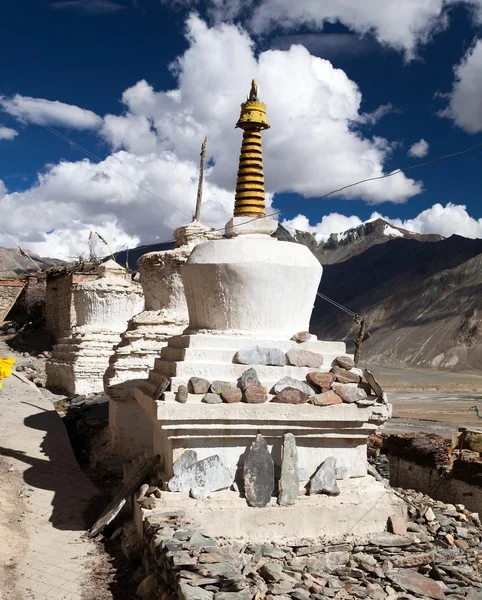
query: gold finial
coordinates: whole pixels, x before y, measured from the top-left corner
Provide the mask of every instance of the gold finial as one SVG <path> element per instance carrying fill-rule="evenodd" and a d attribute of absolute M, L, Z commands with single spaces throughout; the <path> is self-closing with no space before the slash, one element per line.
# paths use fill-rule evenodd
<path fill-rule="evenodd" d="M 261 131 L 270 127 L 266 117 L 266 105 L 258 100 L 258 86 L 253 78 L 251 88 L 247 101 L 241 105 L 241 115 L 235 127 L 243 129 L 243 139 L 240 156 L 236 188 L 234 216 L 257 216 L 261 217 L 266 215 L 264 181 L 261 138 Z"/>

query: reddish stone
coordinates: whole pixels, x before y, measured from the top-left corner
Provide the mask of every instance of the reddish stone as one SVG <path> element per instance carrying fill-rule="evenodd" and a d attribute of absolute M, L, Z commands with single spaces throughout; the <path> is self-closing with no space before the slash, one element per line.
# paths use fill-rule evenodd
<path fill-rule="evenodd" d="M 407 530 L 407 523 L 405 518 L 398 515 L 394 515 L 388 518 L 388 531 L 394 534 L 401 535 L 406 534 Z"/>
<path fill-rule="evenodd" d="M 335 380 L 335 377 L 333 373 L 323 372 L 309 372 L 306 377 L 307 381 L 314 386 L 322 391 L 326 391 L 330 389 L 332 384 Z"/>
<path fill-rule="evenodd" d="M 343 402 L 340 396 L 338 396 L 334 391 L 330 390 L 323 393 L 314 395 L 310 399 L 311 403 L 317 406 L 327 406 L 339 404 Z"/>
<path fill-rule="evenodd" d="M 348 370 L 336 366 L 332 368 L 332 372 L 333 372 L 337 381 L 344 384 L 351 383 L 359 383 L 361 379 L 359 375 Z"/>
<path fill-rule="evenodd" d="M 309 397 L 307 394 L 298 389 L 290 387 L 286 387 L 276 395 L 276 396 L 273 400 L 274 402 L 292 404 L 302 404 L 307 402 Z"/>
<path fill-rule="evenodd" d="M 268 401 L 268 394 L 266 388 L 260 385 L 251 385 L 245 389 L 244 394 L 246 402 L 256 404 L 260 403 L 264 403 Z"/>
<path fill-rule="evenodd" d="M 440 585 L 435 581 L 416 572 L 409 569 L 401 569 L 393 573 L 388 573 L 389 579 L 406 591 L 412 592 L 427 598 L 432 598 L 436 600 L 441 600 L 445 598 L 445 594 Z"/>

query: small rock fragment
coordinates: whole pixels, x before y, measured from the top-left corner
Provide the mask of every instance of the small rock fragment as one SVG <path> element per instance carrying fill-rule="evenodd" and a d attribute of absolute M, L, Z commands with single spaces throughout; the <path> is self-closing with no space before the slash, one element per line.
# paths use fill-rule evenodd
<path fill-rule="evenodd" d="M 208 392 L 209 393 L 206 393 L 202 399 L 203 404 L 204 403 L 211 404 L 217 404 L 222 403 L 222 399 L 220 395 Z"/>
<path fill-rule="evenodd" d="M 249 506 L 262 508 L 270 502 L 274 487 L 274 463 L 270 453 L 266 442 L 261 434 L 258 434 L 250 449 L 244 465 L 244 485 L 246 500 Z"/>
<path fill-rule="evenodd" d="M 316 394 L 310 397 L 310 402 L 317 406 L 328 406 L 332 405 L 341 404 L 343 399 L 339 396 L 334 391 L 330 390 L 320 394 Z"/>
<path fill-rule="evenodd" d="M 180 403 L 186 403 L 188 398 L 188 389 L 186 385 L 179 385 L 177 391 L 175 395 L 175 400 Z"/>
<path fill-rule="evenodd" d="M 279 482 L 279 490 L 278 503 L 282 506 L 288 506 L 294 504 L 298 496 L 300 482 L 298 468 L 298 455 L 295 437 L 292 433 L 288 433 L 283 436 L 283 444 L 281 468 L 281 474 Z"/>
<path fill-rule="evenodd" d="M 309 491 L 310 495 L 319 493 L 323 493 L 334 496 L 339 495 L 340 491 L 336 482 L 336 461 L 335 457 L 329 456 L 318 469 L 310 482 L 310 486 Z"/>
<path fill-rule="evenodd" d="M 211 385 L 210 392 L 220 395 L 223 400 L 228 403 L 233 403 L 240 402 L 242 398 L 242 392 L 240 388 L 235 385 L 228 382 L 216 381 Z"/>
<path fill-rule="evenodd" d="M 308 402 L 309 395 L 297 389 L 290 387 L 285 387 L 282 391 L 278 393 L 272 401 L 275 402 L 289 404 L 302 404 Z"/>
<path fill-rule="evenodd" d="M 356 366 L 355 365 L 353 358 L 349 357 L 351 356 L 340 356 L 336 358 L 334 362 L 340 367 L 348 370 Z"/>
<path fill-rule="evenodd" d="M 300 343 L 309 341 L 313 337 L 310 333 L 306 331 L 295 333 L 291 339 Z"/>
<path fill-rule="evenodd" d="M 210 382 L 205 379 L 197 377 L 191 377 L 188 386 L 191 393 L 196 394 L 206 394 L 209 390 L 210 386 Z"/>
<path fill-rule="evenodd" d="M 298 367 L 302 367 L 317 368 L 321 367 L 323 363 L 323 357 L 321 354 L 308 350 L 301 348 L 294 347 L 294 348 L 289 349 L 286 355 L 290 364 Z"/>
<path fill-rule="evenodd" d="M 257 404 L 264 403 L 268 401 L 268 393 L 265 387 L 260 385 L 251 385 L 246 389 L 244 393 L 244 397 L 247 403 Z"/>
<path fill-rule="evenodd" d="M 286 365 L 286 360 L 284 352 L 278 348 L 257 346 L 239 349 L 235 356 L 235 362 L 240 364 L 255 365 L 261 365 L 282 366 Z"/>

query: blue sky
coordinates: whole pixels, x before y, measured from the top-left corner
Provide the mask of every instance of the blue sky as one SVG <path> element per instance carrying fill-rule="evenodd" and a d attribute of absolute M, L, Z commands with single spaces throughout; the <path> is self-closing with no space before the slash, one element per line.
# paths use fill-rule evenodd
<path fill-rule="evenodd" d="M 264 134 L 267 190 L 274 195 L 273 208 L 282 209 L 362 178 L 425 161 L 482 142 L 482 82 L 481 1 L 413 0 L 409 8 L 380 9 L 378 0 L 367 0 L 362 8 L 353 0 L 321 0 L 319 9 L 306 0 L 295 3 L 315 12 L 306 22 L 288 0 L 246 0 L 240 12 L 237 0 L 214 2 L 139 0 L 3 0 L 0 10 L 0 31 L 4 49 L 0 58 L 0 199 L 5 211 L 2 226 L 24 245 L 44 254 L 73 255 L 85 249 L 87 232 L 93 228 L 109 238 L 115 247 L 170 239 L 173 228 L 189 218 L 194 203 L 198 154 L 204 133 L 210 137 L 209 153 L 214 166 L 207 176 L 205 222 L 220 227 L 230 215 L 240 135 L 233 128 L 252 75 L 258 78 L 261 99 L 266 101 L 273 128 Z M 323 235 L 369 219 L 374 211 L 414 230 L 482 237 L 481 150 L 351 191 L 348 197 L 338 196 L 311 202 L 280 217 Z M 43 127 L 39 122 L 74 141 L 104 161 L 87 163 L 85 155 Z M 409 156 L 411 146 L 423 139 L 417 156 Z"/>

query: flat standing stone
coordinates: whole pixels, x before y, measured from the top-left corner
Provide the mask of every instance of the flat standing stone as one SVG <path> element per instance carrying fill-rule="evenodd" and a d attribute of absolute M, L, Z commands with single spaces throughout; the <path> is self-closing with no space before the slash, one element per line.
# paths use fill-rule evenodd
<path fill-rule="evenodd" d="M 340 356 L 335 359 L 335 363 L 339 366 L 344 369 L 348 369 L 348 370 L 356 366 L 355 365 L 353 358 L 349 357 L 351 356 Z"/>
<path fill-rule="evenodd" d="M 251 385 L 245 390 L 244 395 L 246 402 L 254 404 L 264 403 L 268 401 L 268 394 L 266 388 L 260 385 Z"/>
<path fill-rule="evenodd" d="M 220 395 L 223 400 L 228 403 L 233 403 L 240 402 L 242 398 L 242 390 L 232 383 L 219 381 L 215 381 L 211 386 L 210 391 L 213 393 Z"/>
<path fill-rule="evenodd" d="M 300 367 L 318 368 L 322 366 L 323 362 L 323 357 L 321 354 L 308 350 L 301 348 L 295 348 L 288 349 L 288 351 L 286 355 L 290 363 L 295 366 Z"/>
<path fill-rule="evenodd" d="M 245 391 L 249 387 L 254 385 L 259 387 L 260 383 L 257 374 L 254 368 L 250 368 L 243 373 L 239 379 L 239 383 L 242 391 Z"/>
<path fill-rule="evenodd" d="M 348 384 L 334 383 L 332 387 L 335 392 L 342 398 L 343 402 L 348 403 L 354 403 L 358 401 L 365 400 L 367 399 L 367 394 L 362 388 L 358 388 L 355 384 Z"/>
<path fill-rule="evenodd" d="M 356 373 L 342 368 L 337 366 L 332 367 L 332 372 L 334 373 L 336 381 L 344 384 L 349 383 L 360 383 L 360 376 Z"/>
<path fill-rule="evenodd" d="M 334 405 L 343 403 L 341 397 L 337 395 L 334 391 L 330 390 L 320 394 L 316 394 L 310 397 L 310 402 L 317 406 L 327 406 Z"/>
<path fill-rule="evenodd" d="M 188 390 L 187 386 L 183 385 L 179 385 L 178 389 L 175 395 L 175 400 L 180 403 L 186 403 L 188 398 Z"/>
<path fill-rule="evenodd" d="M 273 400 L 274 402 L 290 404 L 302 404 L 307 402 L 309 398 L 308 394 L 305 393 L 297 389 L 291 387 L 287 387 L 277 394 Z"/>
<path fill-rule="evenodd" d="M 209 390 L 210 386 L 210 382 L 205 379 L 196 377 L 192 377 L 189 381 L 189 388 L 192 394 L 206 394 Z"/>
<path fill-rule="evenodd" d="M 399 571 L 387 574 L 388 578 L 403 589 L 425 597 L 432 598 L 436 600 L 441 600 L 445 598 L 445 594 L 441 587 L 437 582 L 414 571 L 409 569 L 400 569 Z"/>
<path fill-rule="evenodd" d="M 288 433 L 283 436 L 283 445 L 281 469 L 281 474 L 279 482 L 279 489 L 278 504 L 285 506 L 294 505 L 298 495 L 300 482 L 298 468 L 298 456 L 295 435 Z"/>
<path fill-rule="evenodd" d="M 284 352 L 278 348 L 257 346 L 240 349 L 235 356 L 235 361 L 241 364 L 257 365 L 286 366 L 286 360 Z"/>
<path fill-rule="evenodd" d="M 278 394 L 284 389 L 288 387 L 297 389 L 311 396 L 315 394 L 314 389 L 310 387 L 307 383 L 288 376 L 286 376 L 278 381 L 275 385 L 274 388 L 275 393 Z"/>
<path fill-rule="evenodd" d="M 173 472 L 175 476 L 180 473 L 198 461 L 197 452 L 191 449 L 186 449 L 181 455 L 173 464 Z"/>
<path fill-rule="evenodd" d="M 306 377 L 307 381 L 317 389 L 324 392 L 330 389 L 332 384 L 335 380 L 334 374 L 330 372 L 309 372 Z"/>
<path fill-rule="evenodd" d="M 382 388 L 377 381 L 372 373 L 368 369 L 364 369 L 363 371 L 363 375 L 366 381 L 373 391 L 375 395 L 379 397 L 383 395 L 383 390 Z"/>
<path fill-rule="evenodd" d="M 319 493 L 323 493 L 334 496 L 339 495 L 340 491 L 336 482 L 336 459 L 330 455 L 320 466 L 311 480 L 309 493 L 311 495 Z"/>
<path fill-rule="evenodd" d="M 274 463 L 267 446 L 266 442 L 261 434 L 258 434 L 255 441 L 252 444 L 244 465 L 244 484 L 246 500 L 249 506 L 256 507 L 264 507 L 270 502 L 271 496 L 274 489 Z"/>
<path fill-rule="evenodd" d="M 233 483 L 233 476 L 227 468 L 223 464 L 218 455 L 214 455 L 197 462 L 177 473 L 168 483 L 169 490 L 175 492 L 188 492 L 192 489 L 196 489 L 203 493 L 208 493 L 227 488 Z"/>

